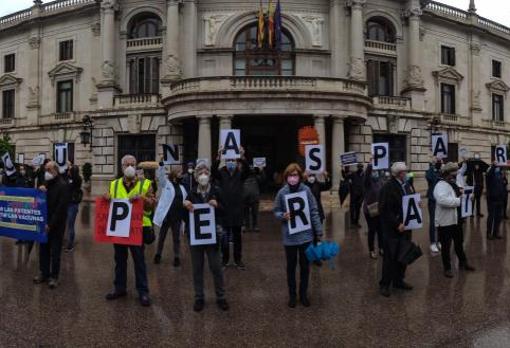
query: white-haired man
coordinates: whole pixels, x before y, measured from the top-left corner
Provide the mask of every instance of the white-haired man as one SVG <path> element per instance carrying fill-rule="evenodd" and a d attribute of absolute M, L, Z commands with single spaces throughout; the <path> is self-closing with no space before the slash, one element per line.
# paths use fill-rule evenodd
<path fill-rule="evenodd" d="M 122 158 L 121 162 L 123 173 L 122 177 L 111 182 L 109 192 L 105 194 L 105 198 L 110 199 L 129 199 L 132 201 L 142 199 L 144 207 L 143 226 L 143 230 L 144 236 L 149 233 L 152 227 L 151 214 L 155 204 L 155 200 L 150 180 L 138 180 L 136 176 L 136 166 L 137 162 L 135 157 L 131 155 L 127 155 Z M 115 258 L 115 271 L 114 290 L 106 295 L 106 300 L 114 300 L 126 296 L 127 274 L 127 267 L 128 249 L 130 250 L 133 259 L 135 271 L 136 287 L 139 294 L 140 303 L 144 306 L 148 306 L 152 303 L 149 297 L 149 293 L 144 254 L 144 245 L 138 246 L 130 246 L 114 244 Z"/>
<path fill-rule="evenodd" d="M 380 192 L 379 201 L 379 208 L 381 220 L 383 236 L 384 254 L 382 276 L 380 283 L 380 294 L 388 298 L 391 294 L 389 288 L 391 284 L 395 288 L 405 290 L 412 290 L 412 287 L 404 281 L 406 266 L 398 261 L 398 247 L 402 239 L 411 239 L 411 233 L 405 230 L 403 222 L 403 217 L 402 200 L 403 196 L 412 193 L 405 179 L 408 170 L 406 164 L 402 162 L 397 162 L 392 165 L 391 170 L 392 177 L 383 187 Z"/>

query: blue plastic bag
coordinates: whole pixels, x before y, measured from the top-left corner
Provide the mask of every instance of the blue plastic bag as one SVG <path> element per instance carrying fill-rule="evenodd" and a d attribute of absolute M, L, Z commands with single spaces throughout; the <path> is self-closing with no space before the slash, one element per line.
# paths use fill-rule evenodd
<path fill-rule="evenodd" d="M 309 261 L 309 262 L 320 261 L 328 261 L 330 268 L 334 269 L 334 265 L 333 258 L 340 253 L 340 247 L 338 243 L 328 241 L 324 241 L 315 245 L 311 244 L 307 249 L 305 253 Z"/>

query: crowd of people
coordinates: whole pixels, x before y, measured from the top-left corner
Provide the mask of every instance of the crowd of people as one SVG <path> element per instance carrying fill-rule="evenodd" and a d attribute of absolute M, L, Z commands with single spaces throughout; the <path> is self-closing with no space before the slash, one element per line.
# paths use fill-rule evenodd
<path fill-rule="evenodd" d="M 138 166 L 135 156 L 127 155 L 121 159 L 122 176 L 112 181 L 103 199 L 118 199 L 141 200 L 143 204 L 143 244 L 138 246 L 114 244 L 115 273 L 113 290 L 106 295 L 107 301 L 127 296 L 127 261 L 129 252 L 133 258 L 137 291 L 141 305 L 151 306 L 145 257 L 145 245 L 158 241 L 153 263 L 161 264 L 167 233 L 171 232 L 173 244 L 173 267 L 181 266 L 181 235 L 184 230 L 189 237 L 189 212 L 193 212 L 195 205 L 206 203 L 214 207 L 217 238 L 216 245 L 189 245 L 195 300 L 192 309 L 198 312 L 205 308 L 204 285 L 204 265 L 206 255 L 214 283 L 217 305 L 222 310 L 229 310 L 225 292 L 223 273 L 228 266 L 246 270 L 243 260 L 243 231 L 259 232 L 258 217 L 261 184 L 265 179 L 264 169 L 248 164 L 241 147 L 241 158 L 236 160 L 223 160 L 221 147 L 211 166 L 204 163 L 189 162 L 182 168 L 173 165 L 169 171 L 161 161 L 153 182 Z M 404 162 L 396 162 L 387 170 L 374 170 L 371 164 L 342 168 L 343 180 L 339 188 L 348 187 L 350 198 L 350 227 L 361 228 L 360 219 L 362 209 L 367 224 L 369 257 L 373 259 L 383 258 L 382 276 L 379 284 L 380 294 L 386 297 L 391 296 L 391 287 L 408 291 L 414 288 L 405 281 L 406 264 L 401 261 L 401 249 L 411 241 L 412 233 L 404 227 L 403 196 L 415 193 L 413 176 Z M 499 226 L 506 213 L 507 190 L 506 169 L 495 164 L 488 165 L 476 155 L 474 159 L 457 164 L 434 158 L 425 176 L 428 184 L 427 203 L 430 220 L 429 234 L 431 254 L 435 255 L 440 253 L 446 278 L 453 278 L 450 250 L 452 242 L 459 261 L 459 270 L 474 271 L 464 251 L 463 242 L 463 219 L 460 210 L 464 186 L 474 186 L 474 193 L 471 197 L 477 217 L 481 217 L 480 200 L 486 183 L 488 208 L 487 235 L 488 240 L 500 239 Z M 305 307 L 311 306 L 308 291 L 310 264 L 306 255 L 307 247 L 321 242 L 325 215 L 320 193 L 333 189 L 327 172 L 316 174 L 305 172 L 299 164 L 290 163 L 283 173 L 281 187 L 275 197 L 273 211 L 275 217 L 281 224 L 282 243 L 285 249 L 289 308 L 295 308 L 298 301 Z M 75 222 L 82 196 L 80 169 L 69 162 L 64 171 L 54 161 L 46 160 L 38 169 L 19 164 L 14 174 L 2 177 L 1 184 L 10 187 L 36 188 L 47 192 L 48 216 L 47 224 L 48 242 L 40 245 L 39 252 L 40 273 L 33 280 L 38 284 L 47 282 L 50 289 L 58 286 L 61 253 L 65 236 L 67 236 L 66 251 L 70 252 L 74 249 Z M 310 211 L 311 228 L 291 235 L 288 222 L 292 217 L 286 207 L 284 196 L 304 191 Z M 297 290 L 296 271 L 298 264 L 300 277 Z M 160 228 L 157 237 L 153 226 Z M 229 257 L 233 245 L 233 260 Z"/>

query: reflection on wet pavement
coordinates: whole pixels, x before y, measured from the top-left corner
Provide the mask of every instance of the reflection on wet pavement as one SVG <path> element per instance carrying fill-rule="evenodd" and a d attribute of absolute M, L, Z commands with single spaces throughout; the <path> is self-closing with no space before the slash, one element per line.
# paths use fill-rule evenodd
<path fill-rule="evenodd" d="M 508 240 L 486 242 L 485 236 L 485 218 L 467 220 L 465 231 L 466 254 L 477 271 L 470 274 L 456 274 L 453 280 L 446 279 L 443 275 L 440 257 L 424 256 L 408 269 L 407 279 L 416 289 L 409 293 L 396 292 L 388 299 L 379 296 L 376 288 L 382 262 L 369 259 L 366 238 L 366 226 L 359 230 L 348 228 L 348 210 L 336 208 L 329 209 L 326 236 L 341 244 L 342 250 L 336 261 L 336 269 L 314 267 L 311 276 L 311 307 L 290 309 L 286 306 L 287 296 L 284 253 L 278 224 L 269 212 L 261 213 L 261 233 L 244 233 L 244 259 L 248 269 L 244 272 L 229 268 L 226 272 L 226 288 L 231 310 L 225 314 L 215 307 L 211 275 L 206 272 L 207 307 L 200 315 L 192 311 L 193 295 L 188 247 L 183 248 L 183 266 L 177 269 L 172 266 L 171 242 L 168 238 L 161 266 L 152 264 L 155 245 L 148 246 L 146 251 L 150 291 L 154 305 L 145 309 L 137 303 L 132 266 L 129 273 L 129 296 L 113 303 L 104 301 L 104 296 L 113 286 L 113 246 L 94 244 L 91 223 L 94 210 L 90 204 L 83 204 L 78 219 L 77 245 L 74 253 L 62 255 L 61 286 L 55 290 L 31 284 L 38 269 L 36 248 L 27 260 L 26 251 L 14 246 L 14 240 L 0 238 L 0 346 L 176 346 L 284 346 L 383 347 L 438 346 L 510 347 L 510 302 L 508 260 Z M 414 239 L 428 252 L 428 226 L 414 234 Z"/>

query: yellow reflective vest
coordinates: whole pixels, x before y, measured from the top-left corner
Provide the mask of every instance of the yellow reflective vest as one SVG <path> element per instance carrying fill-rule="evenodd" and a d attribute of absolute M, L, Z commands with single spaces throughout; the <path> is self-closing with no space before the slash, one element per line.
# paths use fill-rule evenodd
<path fill-rule="evenodd" d="M 145 179 L 141 181 L 138 180 L 133 188 L 129 193 L 127 191 L 123 183 L 123 178 L 119 178 L 111 182 L 110 185 L 109 193 L 112 199 L 128 199 L 133 197 L 137 195 L 142 196 L 147 195 L 151 185 L 151 181 Z M 148 211 L 144 210 L 143 223 L 143 227 L 152 227 L 152 218 L 151 220 L 152 211 Z"/>

